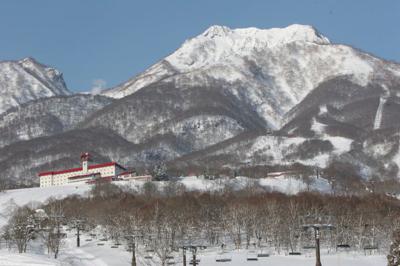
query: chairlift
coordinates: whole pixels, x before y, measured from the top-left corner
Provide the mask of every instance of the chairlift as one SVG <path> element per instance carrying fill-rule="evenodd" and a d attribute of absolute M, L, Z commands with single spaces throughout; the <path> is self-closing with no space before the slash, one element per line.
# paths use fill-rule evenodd
<path fill-rule="evenodd" d="M 249 261 L 258 261 L 258 255 L 255 251 L 251 250 L 253 251 L 249 251 L 247 252 L 247 256 L 246 260 Z"/>
<path fill-rule="evenodd" d="M 90 242 L 88 241 L 92 241 L 92 239 L 85 239 L 85 241 Z"/>
<path fill-rule="evenodd" d="M 260 248 L 257 255 L 258 258 L 265 258 L 270 256 L 270 255 L 265 248 L 266 247 L 260 246 Z"/>
<path fill-rule="evenodd" d="M 166 257 L 167 259 L 167 265 L 175 265 L 176 264 L 175 261 L 174 256 L 168 256 Z"/>
<path fill-rule="evenodd" d="M 189 265 L 194 265 L 194 261 L 192 258 L 189 262 Z M 196 259 L 196 264 L 198 265 L 200 263 L 200 259 Z"/>
<path fill-rule="evenodd" d="M 364 250 L 377 250 L 378 248 L 378 246 L 374 245 L 366 245 L 365 247 L 364 245 Z"/>
<path fill-rule="evenodd" d="M 114 245 L 112 246 L 110 247 L 112 248 L 118 248 L 118 246 Z"/>
<path fill-rule="evenodd" d="M 98 241 L 106 242 L 108 240 L 105 238 L 103 238 Z"/>
<path fill-rule="evenodd" d="M 153 257 L 152 253 L 154 253 L 154 250 L 152 249 L 148 249 L 144 251 L 147 253 L 144 257 L 144 259 L 148 259 L 147 260 L 153 259 Z"/>
<path fill-rule="evenodd" d="M 302 254 L 301 252 L 289 252 L 289 255 L 294 256 L 298 256 Z"/>
<path fill-rule="evenodd" d="M 216 258 L 216 262 L 231 262 L 232 260 L 232 259 L 231 255 L 227 252 L 222 252 L 218 254 Z"/>
<path fill-rule="evenodd" d="M 348 244 L 339 244 L 335 247 L 337 247 L 337 249 L 346 249 L 344 250 L 350 249 L 350 245 Z"/>
<path fill-rule="evenodd" d="M 367 251 L 369 251 L 371 255 L 373 253 L 371 252 L 378 250 L 378 246 L 376 245 L 368 245 L 364 246 L 364 251 L 366 255 Z"/>
<path fill-rule="evenodd" d="M 97 243 L 98 246 L 104 246 L 104 243 Z"/>
<path fill-rule="evenodd" d="M 313 245 L 305 245 L 307 246 L 303 246 L 303 249 L 308 250 L 317 248 Z"/>

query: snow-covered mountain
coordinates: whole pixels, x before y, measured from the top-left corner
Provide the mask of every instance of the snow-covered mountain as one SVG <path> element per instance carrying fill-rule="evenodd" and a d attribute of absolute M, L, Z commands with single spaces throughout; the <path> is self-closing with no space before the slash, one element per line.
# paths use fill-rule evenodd
<path fill-rule="evenodd" d="M 232 29 L 222 26 L 212 26 L 203 33 L 185 42 L 179 49 L 156 64 L 141 74 L 115 88 L 104 91 L 105 95 L 116 98 L 121 98 L 134 93 L 143 88 L 152 84 L 174 82 L 177 87 L 186 88 L 204 86 L 215 83 L 226 88 L 227 93 L 234 97 L 239 101 L 248 103 L 255 112 L 264 120 L 267 126 L 277 130 L 282 124 L 282 117 L 320 83 L 332 77 L 347 75 L 352 81 L 362 86 L 368 84 L 371 80 L 387 76 L 400 76 L 400 66 L 386 62 L 348 46 L 333 44 L 311 26 L 297 25 L 292 25 L 285 28 L 263 29 L 252 28 L 238 29 Z"/>
<path fill-rule="evenodd" d="M 75 94 L 77 95 L 59 96 L 55 96 L 47 98 L 43 98 L 25 103 L 19 106 L 11 108 L 0 114 L 0 147 L 22 140 L 28 140 L 40 137 L 58 134 L 75 128 L 88 117 L 105 106 L 113 102 L 113 99 L 104 96 L 96 95 L 89 95 Z"/>
<path fill-rule="evenodd" d="M 180 48 L 145 71 L 116 87 L 103 91 L 103 95 L 116 99 L 112 101 L 105 97 L 96 99 L 76 95 L 80 108 L 73 109 L 74 96 L 44 99 L 9 110 L 0 119 L 0 136 L 5 136 L 0 153 L 0 170 L 11 176 L 22 176 L 28 180 L 35 172 L 52 167 L 69 167 L 77 163 L 70 159 L 83 150 L 90 151 L 102 160 L 116 160 L 128 165 L 149 167 L 153 163 L 167 162 L 180 171 L 207 167 L 236 169 L 249 164 L 259 166 L 265 170 L 265 165 L 280 165 L 286 167 L 298 163 L 312 167 L 319 166 L 339 175 L 364 180 L 374 177 L 380 179 L 397 177 L 400 166 L 400 152 L 397 145 L 400 109 L 400 65 L 379 58 L 346 45 L 332 43 L 311 26 L 293 25 L 280 29 L 232 29 L 222 26 L 212 26 L 203 33 L 183 43 Z M 53 94 L 68 94 L 67 90 L 55 90 L 66 87 L 59 74 L 60 82 L 53 82 Z M 35 73 L 38 79 L 27 81 L 26 86 L 46 79 Z M 85 110 L 80 117 L 78 109 Z M 43 117 L 39 114 L 49 109 Z M 72 112 L 64 114 L 69 107 Z M 18 65 L 23 62 L 11 62 Z"/>
<path fill-rule="evenodd" d="M 59 95 L 68 95 L 72 93 L 67 88 L 61 72 L 56 69 L 41 64 L 32 58 L 26 58 L 18 61 L 0 61 L 0 113 L 3 112 L 12 107 L 18 106 L 31 100 Z"/>

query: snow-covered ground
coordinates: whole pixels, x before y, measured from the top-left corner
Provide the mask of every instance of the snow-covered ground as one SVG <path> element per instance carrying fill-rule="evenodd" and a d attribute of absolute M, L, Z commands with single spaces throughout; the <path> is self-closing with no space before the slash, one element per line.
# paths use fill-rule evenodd
<path fill-rule="evenodd" d="M 28 204 L 36 205 L 44 202 L 50 198 L 56 198 L 56 199 L 65 197 L 69 195 L 77 194 L 82 195 L 89 191 L 90 187 L 89 185 L 81 184 L 83 185 L 71 186 L 60 186 L 41 188 L 37 187 L 31 188 L 8 190 L 4 192 L 0 192 L 0 227 L 4 225 L 10 212 L 15 205 L 20 206 Z"/>
<path fill-rule="evenodd" d="M 84 234 L 81 239 L 81 248 L 76 248 L 75 231 L 69 231 L 58 260 L 54 260 L 49 254 L 31 254 L 34 253 L 20 254 L 13 250 L 9 251 L 0 246 L 0 265 L 64 265 L 103 266 L 108 265 L 117 266 L 130 265 L 131 254 L 122 245 L 115 248 L 110 248 L 116 244 L 109 240 L 104 242 Z M 0 193 L 0 226 L 5 224 L 11 206 L 29 204 L 34 206 L 51 198 L 60 198 L 75 194 L 86 196 L 92 185 L 80 184 L 67 186 L 10 190 Z M 195 177 L 185 177 L 179 181 L 189 190 L 219 190 L 227 183 L 235 188 L 242 188 L 256 182 L 261 186 L 291 194 L 306 190 L 307 186 L 301 181 L 295 178 L 279 176 L 272 178 L 265 178 L 257 181 L 244 177 L 233 179 L 207 180 Z M 274 254 L 267 258 L 261 258 L 257 261 L 247 261 L 248 252 L 244 250 L 236 250 L 228 252 L 227 256 L 233 261 L 224 263 L 216 262 L 219 251 L 215 249 L 207 249 L 199 253 L 200 265 L 254 265 L 299 266 L 313 265 L 315 258 L 313 253 L 299 256 L 289 256 L 282 254 Z M 322 261 L 324 266 L 373 266 L 381 266 L 386 265 L 385 255 L 365 256 L 361 254 L 340 253 L 338 254 L 323 254 Z M 152 259 L 144 259 L 145 251 L 138 249 L 138 265 L 156 266 L 161 264 L 154 254 Z M 311 188 L 322 190 L 329 190 L 329 184 L 324 179 L 315 179 Z M 122 187 L 139 189 L 145 182 L 129 182 L 125 181 L 116 183 Z M 174 257 L 175 265 L 182 265 L 181 255 L 177 253 Z M 160 189 L 168 184 L 165 182 L 156 182 Z"/>
<path fill-rule="evenodd" d="M 63 265 L 61 262 L 53 259 L 47 258 L 46 256 L 26 253 L 27 254 L 20 254 L 12 252 L 10 252 L 7 250 L 0 250 L 0 265 L 3 266 L 28 266 L 26 265 L 33 266 L 56 266 Z"/>
<path fill-rule="evenodd" d="M 27 254 L 19 254 L 5 250 L 0 250 L 0 265 L 11 265 L 15 266 L 24 265 L 41 265 L 106 266 L 126 266 L 130 265 L 131 255 L 122 245 L 117 248 L 111 248 L 113 242 L 102 242 L 94 239 L 88 242 L 84 241 L 80 248 L 76 248 L 73 236 L 70 235 L 66 242 L 58 260 L 53 259 L 50 255 Z M 247 261 L 248 253 L 246 250 L 231 251 L 223 258 L 230 258 L 231 262 L 216 262 L 216 258 L 220 258 L 217 251 L 212 250 L 210 251 L 201 251 L 196 258 L 200 259 L 200 265 L 214 266 L 221 265 L 229 265 L 233 266 L 246 265 L 252 265 L 256 266 L 260 265 L 291 266 L 305 266 L 314 265 L 315 261 L 315 256 L 311 254 L 297 256 L 279 255 L 271 255 L 270 257 L 260 258 L 256 261 Z M 331 255 L 326 254 L 322 254 L 322 264 L 325 266 L 382 266 L 386 265 L 386 259 L 384 255 L 377 255 L 367 256 L 360 254 L 352 254 L 340 253 Z M 156 256 L 150 259 L 145 259 L 144 256 L 149 255 L 139 249 L 137 256 L 137 262 L 139 266 L 156 266 L 161 265 Z M 181 254 L 173 254 L 175 265 L 182 265 Z M 192 255 L 189 251 L 187 262 Z M 97 243 L 105 243 L 101 247 Z M 89 239 L 89 237 L 84 237 L 83 240 Z"/>

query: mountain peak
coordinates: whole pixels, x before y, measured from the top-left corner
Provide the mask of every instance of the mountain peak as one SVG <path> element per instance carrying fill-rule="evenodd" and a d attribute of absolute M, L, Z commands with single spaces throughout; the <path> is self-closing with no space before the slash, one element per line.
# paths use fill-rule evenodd
<path fill-rule="evenodd" d="M 232 30 L 228 27 L 226 26 L 214 25 L 210 27 L 201 35 L 203 36 L 211 38 L 213 38 L 217 36 L 220 37 L 226 36 L 227 34 L 231 33 Z"/>
<path fill-rule="evenodd" d="M 29 101 L 57 95 L 66 95 L 70 94 L 63 79 L 62 73 L 56 69 L 42 64 L 37 61 L 34 58 L 29 57 L 16 61 L 0 61 L 0 90 L 1 94 L 0 101 L 0 113 L 12 107 L 18 106 Z"/>
<path fill-rule="evenodd" d="M 26 57 L 18 61 L 20 63 L 29 63 L 27 62 L 34 63 L 38 63 L 38 61 L 32 57 Z"/>
<path fill-rule="evenodd" d="M 203 37 L 207 37 L 207 39 L 213 39 L 216 37 L 232 38 L 236 40 L 241 38 L 252 39 L 256 39 L 266 43 L 271 46 L 293 42 L 297 41 L 310 42 L 321 44 L 330 44 L 329 39 L 319 33 L 313 26 L 297 24 L 293 24 L 283 28 L 278 28 L 262 29 L 254 27 L 232 29 L 226 26 L 214 25 L 210 27 L 199 36 Z"/>

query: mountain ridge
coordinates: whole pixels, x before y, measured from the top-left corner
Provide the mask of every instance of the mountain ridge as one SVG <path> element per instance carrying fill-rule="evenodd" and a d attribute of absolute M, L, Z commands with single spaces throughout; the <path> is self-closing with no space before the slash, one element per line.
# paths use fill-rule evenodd
<path fill-rule="evenodd" d="M 400 65 L 392 62 L 383 60 L 349 46 L 332 43 L 312 26 L 293 25 L 282 29 L 233 29 L 223 26 L 212 26 L 198 35 L 184 42 L 177 50 L 139 74 L 115 87 L 103 91 L 101 98 L 95 99 L 88 96 L 56 96 L 57 100 L 40 99 L 9 110 L 6 114 L 25 119 L 8 119 L 9 123 L 0 132 L 9 142 L 0 151 L 9 154 L 14 149 L 21 150 L 24 144 L 32 148 L 31 157 L 19 161 L 27 164 L 24 174 L 29 175 L 51 164 L 52 159 L 44 163 L 45 154 L 35 155 L 32 151 L 41 147 L 51 153 L 60 166 L 68 166 L 71 162 L 68 157 L 79 148 L 86 147 L 104 160 L 108 159 L 142 167 L 168 162 L 170 166 L 186 171 L 193 167 L 213 165 L 214 169 L 245 167 L 251 164 L 255 167 L 280 164 L 284 168 L 297 163 L 312 167 L 338 170 L 344 167 L 362 181 L 376 176 L 382 179 L 396 177 L 400 163 L 400 151 L 389 147 L 397 140 L 394 128 L 400 125 L 396 119 L 400 112 Z M 70 108 L 70 116 L 76 116 L 77 112 L 73 108 L 73 97 L 80 98 L 81 107 L 88 105 L 77 122 L 69 123 L 56 107 Z M 0 168 L 10 175 L 20 173 L 10 165 L 12 157 L 0 159 Z M 384 96 L 388 99 L 380 108 L 379 123 L 374 123 L 380 98 Z M 61 150 L 63 141 L 69 143 L 78 142 L 65 153 Z M 12 134 L 16 129 L 28 138 L 20 139 Z M 44 116 L 38 114 L 47 108 L 52 111 Z M 95 146 L 97 141 L 105 144 L 104 148 Z M 35 110 L 30 118 L 28 110 Z M 6 130 L 11 123 L 11 130 Z"/>

